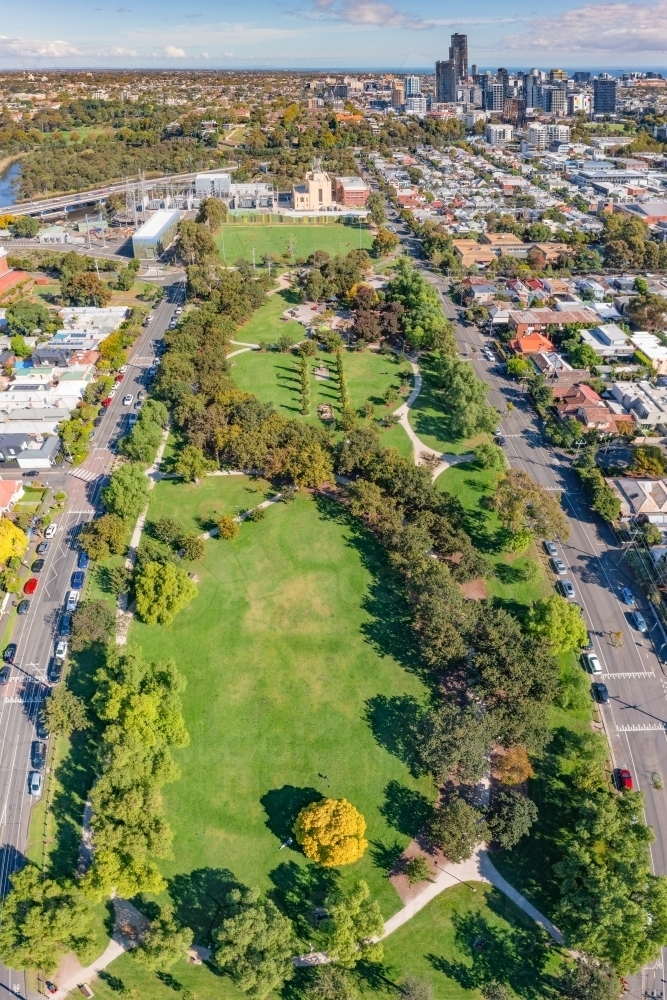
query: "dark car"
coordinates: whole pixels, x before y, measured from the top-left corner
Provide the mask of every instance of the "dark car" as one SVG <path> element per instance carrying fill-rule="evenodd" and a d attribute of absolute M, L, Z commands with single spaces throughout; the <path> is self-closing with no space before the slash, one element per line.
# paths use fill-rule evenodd
<path fill-rule="evenodd" d="M 11 673 L 11 665 L 4 665 L 0 670 L 0 686 L 4 686 L 9 680 Z"/>
<path fill-rule="evenodd" d="M 594 648 L 592 637 L 590 631 L 587 630 L 587 636 L 586 643 L 581 647 L 584 652 L 593 652 Z"/>
<path fill-rule="evenodd" d="M 40 716 L 36 723 L 36 731 L 37 735 L 40 740 L 48 740 L 50 736 L 49 731 L 44 722 Z"/>
<path fill-rule="evenodd" d="M 81 570 L 77 570 L 72 574 L 71 581 L 71 588 L 74 590 L 81 590 L 83 587 L 85 579 L 85 573 Z"/>
<path fill-rule="evenodd" d="M 41 572 L 45 564 L 45 559 L 39 558 L 32 563 L 31 572 L 36 573 Z"/>
<path fill-rule="evenodd" d="M 39 473 L 38 470 L 33 470 L 25 472 L 22 475 L 23 478 L 30 478 L 37 477 Z"/>
<path fill-rule="evenodd" d="M 621 598 L 623 602 L 627 605 L 631 606 L 636 603 L 633 595 L 631 591 L 628 587 L 624 587 L 621 592 Z"/>
<path fill-rule="evenodd" d="M 88 567 L 90 562 L 90 558 L 85 551 L 81 550 L 78 555 L 77 564 L 78 569 L 82 570 L 86 570 Z"/>
<path fill-rule="evenodd" d="M 19 604 L 17 608 L 17 615 L 24 615 L 28 613 L 31 604 L 30 600 L 22 600 Z"/>
<path fill-rule="evenodd" d="M 608 690 L 605 684 L 601 682 L 596 682 L 591 685 L 591 687 L 595 701 L 601 704 L 607 704 L 609 701 L 609 695 Z"/>
<path fill-rule="evenodd" d="M 60 619 L 58 629 L 58 636 L 64 638 L 70 636 L 72 624 L 72 614 L 63 614 Z"/>
<path fill-rule="evenodd" d="M 633 790 L 633 779 L 628 769 L 624 768 L 618 768 L 616 772 L 616 781 L 618 789 L 622 791 L 625 790 Z"/>
<path fill-rule="evenodd" d="M 36 552 L 39 555 L 44 555 L 48 551 L 50 542 L 46 541 L 42 541 L 37 545 Z"/>
<path fill-rule="evenodd" d="M 60 680 L 62 675 L 63 661 L 55 657 L 51 657 L 47 672 L 47 676 L 50 683 L 57 684 Z"/>
<path fill-rule="evenodd" d="M 10 664 L 14 663 L 15 658 L 17 650 L 17 643 L 9 643 L 6 647 L 3 653 L 3 661 Z"/>
<path fill-rule="evenodd" d="M 37 740 L 32 742 L 31 749 L 31 764 L 33 768 L 40 770 L 44 767 L 46 759 L 47 748 L 45 743 L 39 740 Z"/>

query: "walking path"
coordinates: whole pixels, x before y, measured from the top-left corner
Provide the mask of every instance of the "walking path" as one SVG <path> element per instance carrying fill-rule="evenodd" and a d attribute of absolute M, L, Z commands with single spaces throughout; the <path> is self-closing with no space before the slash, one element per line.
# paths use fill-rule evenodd
<path fill-rule="evenodd" d="M 282 494 L 278 493 L 269 499 L 258 504 L 255 508 L 251 508 L 245 511 L 241 514 L 232 519 L 236 522 L 240 523 L 251 515 L 252 511 L 259 508 L 266 508 L 278 502 L 282 499 Z M 199 537 L 203 540 L 209 539 L 215 537 L 219 534 L 219 528 L 215 527 L 201 534 Z M 238 474 L 236 473 L 227 473 L 230 474 Z"/>

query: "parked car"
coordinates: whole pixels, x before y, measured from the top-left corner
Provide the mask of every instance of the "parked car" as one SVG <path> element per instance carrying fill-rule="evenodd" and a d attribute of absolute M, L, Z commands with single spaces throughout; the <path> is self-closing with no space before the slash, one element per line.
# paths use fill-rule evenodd
<path fill-rule="evenodd" d="M 633 780 L 630 771 L 626 768 L 618 768 L 616 771 L 616 783 L 619 790 L 633 790 Z"/>
<path fill-rule="evenodd" d="M 648 626 L 644 617 L 639 610 L 635 610 L 630 614 L 630 619 L 635 629 L 641 633 L 648 633 Z"/>
<path fill-rule="evenodd" d="M 128 394 L 123 398 L 122 403 L 123 406 L 130 406 L 133 400 L 133 396 L 132 394 Z"/>
<path fill-rule="evenodd" d="M 602 668 L 596 653 L 584 653 L 582 656 L 582 660 L 589 673 L 598 674 L 602 673 Z"/>
<path fill-rule="evenodd" d="M 31 761 L 32 767 L 38 770 L 42 770 L 45 764 L 47 749 L 45 742 L 38 740 L 32 742 L 31 749 Z"/>
<path fill-rule="evenodd" d="M 43 720 L 40 715 L 36 723 L 36 731 L 37 735 L 40 740 L 48 740 L 50 737 L 50 733 Z"/>
<path fill-rule="evenodd" d="M 593 651 L 594 647 L 592 637 L 590 631 L 587 630 L 587 639 L 585 645 L 582 646 L 582 651 L 589 652 Z"/>
<path fill-rule="evenodd" d="M 22 473 L 22 477 L 25 478 L 30 478 L 37 477 L 39 474 L 38 470 L 32 470 Z"/>
<path fill-rule="evenodd" d="M 552 558 L 550 561 L 553 572 L 558 575 L 564 575 L 567 571 L 566 567 L 562 559 L 558 558 Z"/>
<path fill-rule="evenodd" d="M 118 383 L 122 382 L 124 378 L 124 374 L 119 373 L 115 378 L 115 382 Z"/>
<path fill-rule="evenodd" d="M 137 394 L 137 401 L 139 402 L 144 400 L 146 396 L 146 392 L 143 390 L 139 390 Z"/>
<path fill-rule="evenodd" d="M 105 408 L 107 408 L 111 405 L 112 401 L 112 400 L 111 396 L 108 396 L 102 401 L 101 406 Z"/>
<path fill-rule="evenodd" d="M 33 563 L 31 567 L 31 572 L 36 573 L 41 572 L 45 564 L 45 560 L 38 557 Z"/>
<path fill-rule="evenodd" d="M 41 773 L 37 771 L 31 771 L 29 777 L 29 794 L 34 797 L 38 797 L 42 795 L 43 777 Z"/>
<path fill-rule="evenodd" d="M 36 550 L 37 555 L 45 555 L 49 548 L 49 541 L 42 541 L 37 545 Z"/>
<path fill-rule="evenodd" d="M 75 611 L 80 597 L 80 592 L 76 590 L 69 590 L 66 601 L 66 611 L 70 613 Z"/>
<path fill-rule="evenodd" d="M 57 527 L 58 527 L 57 523 L 52 523 L 47 526 L 43 536 L 47 539 L 52 539 L 55 535 L 57 531 Z"/>
<path fill-rule="evenodd" d="M 120 374 L 124 374 L 126 373 L 128 369 L 128 365 L 126 364 L 122 366 L 118 369 L 118 370 Z"/>
<path fill-rule="evenodd" d="M 45 984 L 48 993 L 52 995 L 58 992 L 59 987 L 58 989 L 57 985 L 52 982 L 47 980 Z"/>
<path fill-rule="evenodd" d="M 558 553 L 557 547 L 554 542 L 545 540 L 543 544 L 544 549 L 550 557 L 556 557 Z"/>
<path fill-rule="evenodd" d="M 52 657 L 49 662 L 47 673 L 47 677 L 50 683 L 55 684 L 59 683 L 61 678 L 64 665 L 64 661 L 55 657 Z"/>
<path fill-rule="evenodd" d="M 88 568 L 90 562 L 90 558 L 85 551 L 81 550 L 78 555 L 77 564 L 77 568 L 84 570 Z"/>
<path fill-rule="evenodd" d="M 71 614 L 63 614 L 60 619 L 58 629 L 58 636 L 64 638 L 70 637 L 71 632 L 72 618 Z"/>
<path fill-rule="evenodd" d="M 85 573 L 81 570 L 77 570 L 72 574 L 71 581 L 71 586 L 73 590 L 80 591 L 83 587 L 85 580 Z"/>
<path fill-rule="evenodd" d="M 621 591 L 621 600 L 627 605 L 631 606 L 636 603 L 633 595 L 631 591 L 628 587 L 624 587 Z"/>
<path fill-rule="evenodd" d="M 23 599 L 18 605 L 17 610 L 17 615 L 23 615 L 27 614 L 30 608 L 30 604 L 31 604 L 30 600 Z"/>
<path fill-rule="evenodd" d="M 154 317 L 152 313 L 147 316 L 145 321 L 145 325 L 149 325 L 153 320 Z"/>
<path fill-rule="evenodd" d="M 13 664 L 14 662 L 17 650 L 17 643 L 9 643 L 5 648 L 2 659 L 6 663 Z"/>
<path fill-rule="evenodd" d="M 138 414 L 136 413 L 130 413 L 128 416 L 128 423 L 131 427 L 132 426 L 138 421 Z M 141 404 L 136 404 L 139 405 Z"/>
<path fill-rule="evenodd" d="M 0 669 L 0 686 L 4 686 L 9 681 L 11 674 L 11 664 L 7 664 Z"/>
<path fill-rule="evenodd" d="M 572 583 L 567 579 L 562 580 L 557 580 L 557 587 L 561 594 L 565 597 L 569 599 L 574 598 L 574 589 Z"/>
<path fill-rule="evenodd" d="M 26 581 L 23 589 L 25 594 L 31 595 L 35 593 L 39 582 L 36 577 L 32 577 Z"/>
<path fill-rule="evenodd" d="M 595 701 L 601 704 L 607 704 L 609 701 L 609 695 L 608 690 L 605 684 L 601 682 L 594 682 L 591 686 L 592 691 Z"/>

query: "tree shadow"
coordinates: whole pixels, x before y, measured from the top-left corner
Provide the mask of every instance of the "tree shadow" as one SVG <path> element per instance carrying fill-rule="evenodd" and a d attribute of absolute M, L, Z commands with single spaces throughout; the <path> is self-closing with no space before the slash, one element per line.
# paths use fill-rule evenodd
<path fill-rule="evenodd" d="M 498 563 L 495 568 L 494 572 L 496 577 L 505 585 L 510 585 L 522 582 L 526 582 L 529 578 L 528 574 L 525 568 L 513 564 L 503 563 Z"/>
<path fill-rule="evenodd" d="M 280 788 L 271 790 L 261 797 L 260 801 L 267 815 L 266 827 L 282 842 L 294 837 L 294 824 L 299 813 L 303 808 L 313 802 L 318 801 L 323 797 L 321 792 L 312 787 L 298 787 L 290 785 L 285 785 Z"/>
<path fill-rule="evenodd" d="M 240 887 L 240 883 L 229 869 L 215 869 L 207 867 L 174 876 L 168 883 L 168 891 L 174 905 L 176 919 L 179 923 L 192 929 L 196 943 L 209 946 L 213 943 L 212 935 L 219 925 L 224 914 L 227 895 L 234 889 Z"/>
<path fill-rule="evenodd" d="M 281 864 L 268 875 L 275 887 L 268 893 L 278 907 L 293 921 L 299 937 L 306 941 L 313 932 L 316 909 L 322 906 L 326 897 L 336 889 L 340 881 L 340 873 L 334 869 L 327 869 L 289 859 Z"/>
<path fill-rule="evenodd" d="M 425 825 L 432 811 L 432 806 L 430 802 L 424 795 L 401 784 L 397 781 L 391 780 L 384 789 L 385 800 L 380 808 L 380 812 L 390 825 L 401 833 L 412 838 L 416 837 Z"/>
<path fill-rule="evenodd" d="M 385 872 L 387 876 L 396 870 L 405 847 L 397 841 L 392 844 L 385 844 L 380 841 L 370 841 L 370 855 L 373 862 L 376 867 Z"/>
<path fill-rule="evenodd" d="M 370 726 L 377 743 L 404 763 L 415 777 L 422 773 L 422 769 L 417 738 L 417 726 L 424 709 L 413 696 L 405 695 L 388 697 L 380 694 L 373 697 L 366 702 L 365 718 Z"/>
<path fill-rule="evenodd" d="M 20 871 L 25 867 L 26 859 L 24 855 L 12 845 L 7 844 L 0 847 L 0 895 L 3 899 L 10 890 L 11 877 L 14 873 Z"/>
<path fill-rule="evenodd" d="M 99 978 L 107 985 L 112 992 L 121 993 L 125 990 L 125 984 L 121 979 L 105 970 L 101 970 L 98 974 Z"/>
<path fill-rule="evenodd" d="M 161 971 L 157 971 L 156 976 L 164 985 L 176 992 L 181 992 L 184 987 L 174 976 L 167 972 Z"/>

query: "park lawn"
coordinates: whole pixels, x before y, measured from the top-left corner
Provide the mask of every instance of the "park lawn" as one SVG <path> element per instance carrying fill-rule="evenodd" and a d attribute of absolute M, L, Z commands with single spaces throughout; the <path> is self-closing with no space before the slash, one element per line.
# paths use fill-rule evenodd
<path fill-rule="evenodd" d="M 461 439 L 450 431 L 448 414 L 443 410 L 444 398 L 436 389 L 431 369 L 429 365 L 430 358 L 426 356 L 420 360 L 420 370 L 422 377 L 421 391 L 409 412 L 409 422 L 414 431 L 426 445 L 444 453 L 463 454 L 471 452 L 479 443 L 490 440 L 489 435 L 484 433 L 469 439 Z"/>
<path fill-rule="evenodd" d="M 403 458 L 413 459 L 413 450 L 412 443 L 404 429 L 400 424 L 395 424 L 394 426 L 380 429 L 380 445 L 384 448 L 395 448 Z"/>
<path fill-rule="evenodd" d="M 268 889 L 283 877 L 290 863 L 306 863 L 294 845 L 280 851 L 303 804 L 322 794 L 347 798 L 366 816 L 370 846 L 362 860 L 342 871 L 346 880 L 367 879 L 387 918 L 401 903 L 385 873 L 416 830 L 417 812 L 435 797 L 430 779 L 413 779 L 405 764 L 381 745 L 390 740 L 387 699 L 396 696 L 425 697 L 426 691 L 416 674 L 403 668 L 417 663 L 407 627 L 393 627 L 406 613 L 392 591 L 392 578 L 376 542 L 347 521 L 343 508 L 334 502 L 302 493 L 293 503 L 272 505 L 261 522 L 245 522 L 235 541 L 209 540 L 205 559 L 191 567 L 199 579 L 199 596 L 167 627 L 132 623 L 129 639 L 152 658 L 173 657 L 188 681 L 182 704 L 192 744 L 176 755 L 183 776 L 165 790 L 167 818 L 174 832 L 174 861 L 160 863 L 165 876 L 186 885 L 196 870 Z M 184 524 L 204 526 L 211 510 L 233 512 L 235 505 L 248 506 L 267 495 L 266 484 L 237 477 L 211 477 L 200 487 L 161 481 L 152 493 L 150 519 L 168 515 Z M 372 710 L 377 740 L 365 715 Z"/>
<path fill-rule="evenodd" d="M 297 343 L 305 338 L 305 330 L 302 324 L 293 319 L 287 320 L 283 319 L 283 313 L 294 304 L 294 300 L 289 290 L 283 290 L 269 295 L 265 304 L 255 311 L 250 319 L 240 327 L 235 335 L 235 341 L 255 344 L 270 343 L 276 343 L 280 336 L 286 335 L 290 336 L 293 343 Z M 236 349 L 232 343 L 232 351 Z"/>
<path fill-rule="evenodd" d="M 128 992 L 123 995 L 136 997 L 142 1000 L 175 1000 L 184 990 L 190 990 L 200 1000 L 243 1000 L 247 996 L 236 988 L 229 977 L 218 975 L 205 965 L 196 967 L 181 959 L 167 974 L 147 971 L 131 954 L 126 953 L 114 961 L 92 985 L 97 1000 L 117 1000 L 124 986 Z"/>
<path fill-rule="evenodd" d="M 317 225 L 300 224 L 292 226 L 285 224 L 268 225 L 240 224 L 225 224 L 218 231 L 215 238 L 222 258 L 232 263 L 239 258 L 252 259 L 252 251 L 255 250 L 255 261 L 259 264 L 264 254 L 272 254 L 279 257 L 286 253 L 290 239 L 294 242 L 294 259 L 306 258 L 317 250 L 327 251 L 331 256 L 344 255 L 353 249 L 370 249 L 374 236 L 367 227 L 350 226 L 336 223 Z"/>

